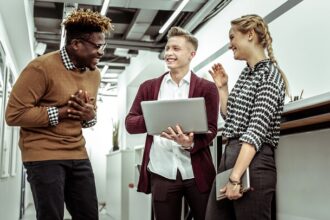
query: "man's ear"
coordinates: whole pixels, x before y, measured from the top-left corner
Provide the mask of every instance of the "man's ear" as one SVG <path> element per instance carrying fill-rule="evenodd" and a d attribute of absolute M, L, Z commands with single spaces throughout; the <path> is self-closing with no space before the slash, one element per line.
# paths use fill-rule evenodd
<path fill-rule="evenodd" d="M 196 54 L 196 51 L 192 51 L 191 54 L 193 58 Z"/>
<path fill-rule="evenodd" d="M 72 39 L 70 43 L 73 49 L 77 50 L 79 46 L 78 44 L 80 43 L 78 39 L 73 39 L 73 41 Z"/>

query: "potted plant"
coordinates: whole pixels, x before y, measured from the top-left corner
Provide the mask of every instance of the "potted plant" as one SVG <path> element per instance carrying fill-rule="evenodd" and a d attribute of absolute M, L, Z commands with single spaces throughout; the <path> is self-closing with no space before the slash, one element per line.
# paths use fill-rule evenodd
<path fill-rule="evenodd" d="M 113 151 L 119 150 L 119 122 L 117 121 L 113 123 L 112 139 L 113 147 Z"/>

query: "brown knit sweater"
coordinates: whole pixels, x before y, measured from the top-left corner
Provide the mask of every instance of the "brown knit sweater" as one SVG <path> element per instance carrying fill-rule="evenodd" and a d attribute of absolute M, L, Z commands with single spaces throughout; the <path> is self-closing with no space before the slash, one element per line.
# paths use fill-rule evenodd
<path fill-rule="evenodd" d="M 88 158 L 85 146 L 85 140 L 82 134 L 82 127 L 81 122 L 69 119 L 61 120 L 57 126 L 49 126 L 49 120 L 47 111 L 47 107 L 59 107 L 66 105 L 71 95 L 76 93 L 79 90 L 87 91 L 90 97 L 96 97 L 98 88 L 100 81 L 100 70 L 80 72 L 66 69 L 61 59 L 59 50 L 39 57 L 30 62 L 20 75 L 12 89 L 6 111 L 6 121 L 9 126 L 21 126 L 19 144 L 22 154 L 22 161 L 60 160 L 73 159 L 84 159 Z"/>

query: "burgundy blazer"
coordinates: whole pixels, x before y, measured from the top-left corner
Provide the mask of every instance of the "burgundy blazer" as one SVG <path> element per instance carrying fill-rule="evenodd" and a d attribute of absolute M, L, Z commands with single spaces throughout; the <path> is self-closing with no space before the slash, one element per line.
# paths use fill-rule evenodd
<path fill-rule="evenodd" d="M 205 192 L 210 191 L 215 175 L 215 169 L 212 160 L 209 145 L 217 134 L 217 124 L 219 108 L 219 95 L 215 84 L 199 77 L 192 72 L 189 91 L 189 98 L 196 97 L 204 97 L 207 111 L 208 127 L 211 132 L 204 134 L 194 134 L 194 146 L 190 151 L 192 166 L 195 179 L 198 188 L 200 192 Z M 125 124 L 127 131 L 131 134 L 147 133 L 147 132 L 141 106 L 141 101 L 153 100 L 157 100 L 162 80 L 168 72 L 157 78 L 148 80 L 141 84 L 138 91 L 129 113 L 126 117 Z M 138 192 L 151 193 L 150 173 L 147 169 L 150 151 L 153 140 L 153 136 L 147 134 L 146 139 L 145 146 L 138 187 Z M 188 108 L 186 113 L 189 113 Z"/>

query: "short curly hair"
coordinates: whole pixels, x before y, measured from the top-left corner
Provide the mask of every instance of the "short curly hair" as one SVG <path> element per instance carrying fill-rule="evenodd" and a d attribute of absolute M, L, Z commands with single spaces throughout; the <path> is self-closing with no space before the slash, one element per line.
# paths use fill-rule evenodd
<path fill-rule="evenodd" d="M 62 23 L 66 31 L 66 40 L 68 44 L 73 39 L 84 37 L 88 37 L 90 33 L 98 32 L 107 33 L 114 29 L 110 19 L 106 16 L 102 16 L 99 12 L 95 12 L 89 9 L 78 9 L 71 12 L 65 19 Z"/>

